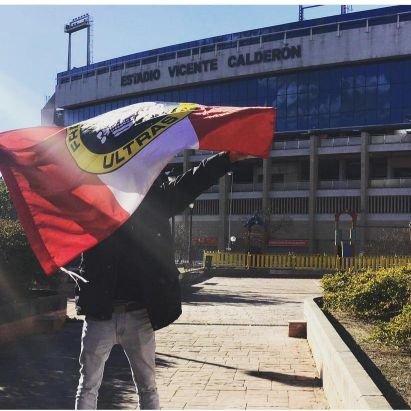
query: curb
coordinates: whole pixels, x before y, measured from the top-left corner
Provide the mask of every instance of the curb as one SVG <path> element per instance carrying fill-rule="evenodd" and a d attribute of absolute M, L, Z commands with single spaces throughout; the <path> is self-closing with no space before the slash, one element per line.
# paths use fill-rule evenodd
<path fill-rule="evenodd" d="M 312 352 L 316 366 L 323 383 L 323 388 L 331 409 L 358 409 L 389 410 L 393 409 L 375 384 L 347 346 L 314 300 L 312 298 L 304 300 L 304 312 L 307 322 L 307 340 Z"/>

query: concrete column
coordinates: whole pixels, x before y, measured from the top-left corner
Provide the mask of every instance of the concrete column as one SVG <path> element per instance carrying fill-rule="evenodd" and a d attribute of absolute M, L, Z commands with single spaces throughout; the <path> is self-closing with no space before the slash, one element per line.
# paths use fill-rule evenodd
<path fill-rule="evenodd" d="M 309 240 L 309 252 L 312 254 L 317 251 L 316 236 L 315 228 L 316 212 L 316 200 L 317 196 L 318 176 L 318 146 L 319 138 L 315 135 L 310 135 L 310 170 L 309 193 L 309 234 L 308 232 Z"/>
<path fill-rule="evenodd" d="M 232 176 L 226 175 L 221 177 L 219 181 L 219 208 L 218 241 L 218 250 L 225 250 L 227 244 L 228 238 L 228 195 Z"/>
<path fill-rule="evenodd" d="M 263 159 L 263 171 L 262 194 L 262 209 L 263 215 L 266 215 L 266 213 L 270 212 L 270 197 L 269 195 L 271 187 L 271 166 L 272 160 L 269 158 L 265 159 Z"/>
<path fill-rule="evenodd" d="M 369 175 L 369 144 L 370 134 L 367 132 L 362 132 L 361 135 L 361 192 L 360 197 L 360 214 L 359 241 L 359 252 L 363 251 L 365 247 L 367 236 L 368 214 L 368 197 Z"/>

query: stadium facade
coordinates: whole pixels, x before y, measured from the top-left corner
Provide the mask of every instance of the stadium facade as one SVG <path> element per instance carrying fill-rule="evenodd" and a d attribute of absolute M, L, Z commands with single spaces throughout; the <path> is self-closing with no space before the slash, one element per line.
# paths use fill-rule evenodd
<path fill-rule="evenodd" d="M 335 252 L 335 219 L 341 215 L 337 240 L 351 241 L 356 252 L 370 252 L 378 239 L 384 238 L 389 246 L 398 241 L 408 246 L 408 227 L 411 215 L 411 135 L 407 131 L 411 126 L 411 6 L 393 6 L 371 10 L 302 21 L 219 36 L 132 54 L 58 73 L 55 94 L 42 111 L 43 124 L 57 123 L 68 125 L 126 105 L 147 101 L 169 101 L 192 102 L 207 105 L 250 106 L 272 106 L 277 108 L 275 139 L 269 159 L 250 159 L 238 164 L 233 174 L 225 177 L 195 202 L 192 218 L 193 242 L 205 248 L 242 248 L 247 234 L 245 224 L 256 212 L 270 228 L 268 249 L 275 252 Z M 177 155 L 168 168 L 178 172 L 185 170 L 210 154 L 191 150 Z M 188 211 L 176 220 L 189 223 Z M 232 235 L 239 240 L 234 244 L 229 241 Z"/>

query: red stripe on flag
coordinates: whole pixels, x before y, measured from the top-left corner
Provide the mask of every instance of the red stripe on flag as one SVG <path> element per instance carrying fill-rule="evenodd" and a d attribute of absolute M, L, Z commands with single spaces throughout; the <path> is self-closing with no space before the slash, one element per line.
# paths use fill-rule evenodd
<path fill-rule="evenodd" d="M 195 130 L 199 140 L 199 148 L 217 151 L 235 151 L 259 157 L 268 157 L 271 149 L 274 132 L 275 110 L 271 108 L 261 107 L 242 108 L 234 107 L 207 107 L 201 106 L 188 116 Z"/>
<path fill-rule="evenodd" d="M 86 173 L 78 168 L 65 146 L 65 130 L 48 128 L 19 130 L 0 135 L 0 151 L 2 155 L 0 166 L 19 216 L 33 250 L 46 274 L 52 274 L 57 268 L 66 264 L 82 252 L 105 238 L 123 223 L 130 216 L 120 206 L 112 193 L 96 175 Z"/>

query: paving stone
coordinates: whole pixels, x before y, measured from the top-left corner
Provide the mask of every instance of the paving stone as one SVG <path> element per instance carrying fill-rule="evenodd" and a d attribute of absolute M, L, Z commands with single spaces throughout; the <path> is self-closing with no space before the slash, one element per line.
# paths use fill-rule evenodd
<path fill-rule="evenodd" d="M 179 356 L 187 360 L 172 358 L 172 367 L 176 367 L 181 371 L 168 375 L 169 385 L 179 384 L 178 392 L 191 396 L 186 400 L 186 409 L 278 409 L 297 408 L 304 403 L 311 408 L 326 408 L 327 404 L 316 377 L 316 369 L 306 340 L 288 338 L 288 320 L 300 320 L 303 316 L 302 300 L 308 296 L 321 294 L 318 280 L 296 279 L 219 278 L 213 278 L 212 284 L 200 283 L 194 293 L 186 296 L 188 303 L 184 305 L 182 317 L 173 325 L 157 332 L 157 350 L 166 354 Z M 176 395 L 179 403 L 171 401 L 167 403 L 171 408 L 179 408 L 181 395 Z M 197 391 L 195 398 L 185 389 L 191 387 Z M 229 303 L 232 294 L 242 303 Z M 182 382 L 185 377 L 188 381 L 188 386 Z M 205 303 L 193 303 L 192 299 Z"/>

